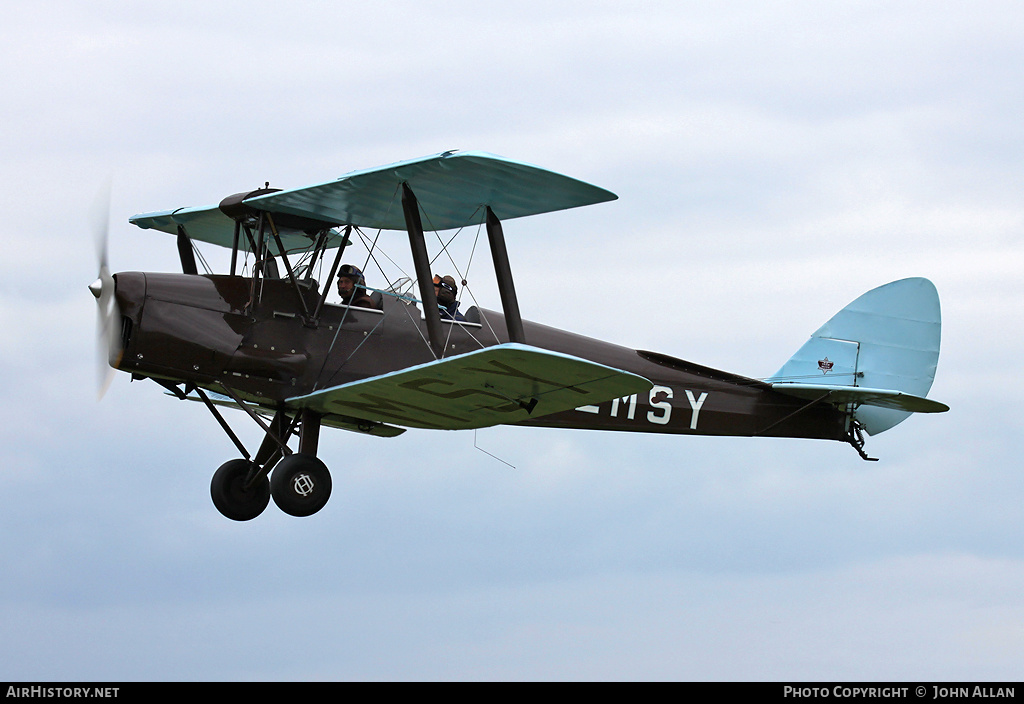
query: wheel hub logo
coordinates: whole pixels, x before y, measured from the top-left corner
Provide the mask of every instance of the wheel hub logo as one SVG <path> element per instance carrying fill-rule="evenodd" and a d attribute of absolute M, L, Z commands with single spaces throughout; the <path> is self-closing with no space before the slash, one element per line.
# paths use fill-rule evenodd
<path fill-rule="evenodd" d="M 304 497 L 313 493 L 315 486 L 312 477 L 304 472 L 295 476 L 293 480 L 293 488 L 296 493 Z"/>

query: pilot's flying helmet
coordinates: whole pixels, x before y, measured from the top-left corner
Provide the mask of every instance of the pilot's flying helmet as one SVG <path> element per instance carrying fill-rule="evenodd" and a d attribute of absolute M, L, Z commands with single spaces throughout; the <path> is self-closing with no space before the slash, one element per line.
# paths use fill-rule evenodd
<path fill-rule="evenodd" d="M 344 264 L 339 268 L 338 278 L 345 277 L 352 279 L 354 284 L 359 285 L 364 284 L 364 277 L 360 269 L 354 265 Z"/>

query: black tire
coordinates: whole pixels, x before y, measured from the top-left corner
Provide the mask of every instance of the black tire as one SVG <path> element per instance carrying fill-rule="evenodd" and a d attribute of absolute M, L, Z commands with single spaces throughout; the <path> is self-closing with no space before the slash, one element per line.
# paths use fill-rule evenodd
<path fill-rule="evenodd" d="M 235 459 L 227 462 L 220 466 L 213 476 L 211 483 L 211 497 L 216 508 L 227 518 L 238 521 L 246 521 L 256 518 L 265 510 L 270 500 L 270 484 L 265 476 L 248 489 L 243 488 L 252 463 L 243 459 Z"/>
<path fill-rule="evenodd" d="M 284 458 L 279 462 L 273 471 L 269 487 L 275 503 L 283 512 L 293 516 L 302 517 L 311 515 L 319 511 L 329 500 L 332 488 L 332 482 L 329 470 L 324 463 L 314 456 L 296 453 Z"/>

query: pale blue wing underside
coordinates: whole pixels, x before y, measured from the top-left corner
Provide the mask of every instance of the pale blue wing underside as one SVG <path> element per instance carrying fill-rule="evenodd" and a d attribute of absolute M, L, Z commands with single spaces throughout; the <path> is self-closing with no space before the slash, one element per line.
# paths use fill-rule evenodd
<path fill-rule="evenodd" d="M 402 204 L 402 184 L 407 182 L 419 203 L 425 230 L 447 230 L 483 222 L 488 205 L 500 221 L 588 205 L 617 199 L 613 193 L 588 183 L 529 164 L 482 152 L 446 152 L 441 154 L 350 173 L 330 181 L 246 199 L 245 204 L 264 211 L 300 216 L 335 225 L 349 224 L 365 228 L 399 230 L 406 228 Z M 183 225 L 191 239 L 228 247 L 232 246 L 235 222 L 214 206 L 140 214 L 129 219 L 133 224 L 175 234 L 179 225 Z M 283 233 L 285 249 L 312 244 L 312 235 L 294 232 Z M 248 249 L 243 237 L 241 248 Z"/>

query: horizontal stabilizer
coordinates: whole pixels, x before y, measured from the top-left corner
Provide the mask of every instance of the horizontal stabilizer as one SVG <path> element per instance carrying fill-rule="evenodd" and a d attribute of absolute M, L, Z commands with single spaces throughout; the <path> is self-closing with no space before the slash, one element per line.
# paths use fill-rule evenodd
<path fill-rule="evenodd" d="M 772 388 L 785 394 L 809 400 L 819 400 L 836 405 L 844 405 L 848 404 L 865 405 L 907 412 L 934 413 L 949 411 L 949 407 L 939 402 L 895 390 L 875 389 L 842 385 L 830 385 L 791 383 L 772 383 Z"/>
<path fill-rule="evenodd" d="M 650 381 L 634 374 L 567 355 L 510 342 L 298 397 L 287 399 L 288 406 L 307 408 L 323 413 L 339 414 L 410 427 L 438 429 L 471 429 L 518 422 L 648 390 L 653 386 Z"/>

